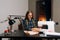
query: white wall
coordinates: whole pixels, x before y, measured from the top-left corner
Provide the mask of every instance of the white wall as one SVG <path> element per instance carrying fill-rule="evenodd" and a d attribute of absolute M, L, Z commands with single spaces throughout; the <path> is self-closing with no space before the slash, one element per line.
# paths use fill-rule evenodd
<path fill-rule="evenodd" d="M 0 0 L 0 22 L 6 20 L 8 16 L 8 15 L 21 15 L 21 16 L 24 16 L 27 10 L 28 10 L 28 0 Z M 8 23 L 4 24 L 4 23 L 0 23 L 0 33 L 2 33 L 2 29 L 6 28 L 8 25 L 6 25 Z M 2 29 L 1 29 L 2 28 Z"/>
<path fill-rule="evenodd" d="M 34 14 L 34 19 L 36 16 L 35 17 L 36 13 L 36 1 L 38 0 L 28 0 L 29 6 L 28 4 L 29 10 L 32 10 Z"/>
<path fill-rule="evenodd" d="M 53 9 L 53 13 L 52 16 L 53 14 L 53 19 L 54 21 L 59 23 L 58 25 L 55 25 L 55 28 L 56 32 L 60 32 L 60 4 L 60 0 L 53 0 L 53 6 L 52 11 Z"/>

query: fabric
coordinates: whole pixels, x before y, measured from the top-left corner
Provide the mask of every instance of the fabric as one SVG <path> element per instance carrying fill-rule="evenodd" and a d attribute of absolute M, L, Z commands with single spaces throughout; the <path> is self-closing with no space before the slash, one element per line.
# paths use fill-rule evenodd
<path fill-rule="evenodd" d="M 33 19 L 28 21 L 29 20 L 24 19 L 23 21 L 23 25 L 25 30 L 31 30 L 31 28 L 37 27 L 37 21 Z"/>

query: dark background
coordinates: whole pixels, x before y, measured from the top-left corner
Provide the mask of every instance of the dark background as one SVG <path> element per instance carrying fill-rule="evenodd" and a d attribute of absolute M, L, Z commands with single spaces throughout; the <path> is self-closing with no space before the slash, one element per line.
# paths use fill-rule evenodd
<path fill-rule="evenodd" d="M 38 0 L 40 1 L 36 1 L 36 17 L 37 21 L 38 19 L 41 14 L 45 14 L 47 19 L 46 21 L 49 21 L 51 17 L 52 20 L 51 15 L 51 0 Z"/>

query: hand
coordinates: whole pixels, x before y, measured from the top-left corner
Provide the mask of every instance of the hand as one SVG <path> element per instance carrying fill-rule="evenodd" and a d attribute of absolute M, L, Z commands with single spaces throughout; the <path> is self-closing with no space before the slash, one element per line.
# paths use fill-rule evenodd
<path fill-rule="evenodd" d="M 24 31 L 27 36 L 29 35 L 28 31 Z"/>
<path fill-rule="evenodd" d="M 40 32 L 39 28 L 32 28 L 32 31 L 36 32 Z"/>

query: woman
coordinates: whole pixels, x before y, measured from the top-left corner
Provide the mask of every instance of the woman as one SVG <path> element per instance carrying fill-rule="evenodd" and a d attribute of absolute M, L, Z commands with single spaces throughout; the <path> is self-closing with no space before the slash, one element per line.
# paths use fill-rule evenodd
<path fill-rule="evenodd" d="M 37 22 L 38 21 L 34 20 L 33 16 L 33 12 L 31 11 L 27 11 L 25 18 L 23 21 L 24 30 L 31 30 L 31 28 L 37 27 Z"/>

